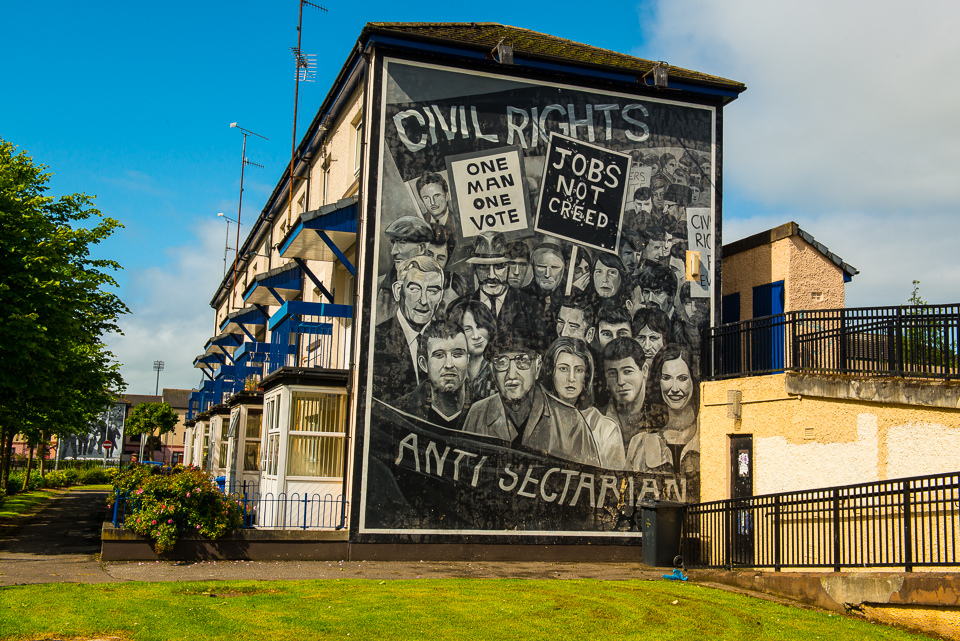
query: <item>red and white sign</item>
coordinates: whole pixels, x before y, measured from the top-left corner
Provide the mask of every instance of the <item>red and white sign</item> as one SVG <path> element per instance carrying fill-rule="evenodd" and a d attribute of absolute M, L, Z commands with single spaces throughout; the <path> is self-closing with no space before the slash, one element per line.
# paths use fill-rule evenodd
<path fill-rule="evenodd" d="M 107 450 L 112 449 L 113 445 L 111 441 L 105 441 L 102 445 L 103 449 Z"/>

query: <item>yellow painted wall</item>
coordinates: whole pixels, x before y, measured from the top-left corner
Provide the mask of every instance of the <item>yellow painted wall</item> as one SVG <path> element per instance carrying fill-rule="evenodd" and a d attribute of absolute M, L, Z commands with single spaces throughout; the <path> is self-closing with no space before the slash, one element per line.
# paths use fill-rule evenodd
<path fill-rule="evenodd" d="M 753 319 L 752 292 L 754 287 L 784 280 L 784 311 L 807 309 L 836 309 L 845 307 L 843 274 L 842 270 L 799 236 L 793 236 L 722 258 L 722 292 L 724 296 L 735 293 L 740 293 L 740 320 Z"/>
<path fill-rule="evenodd" d="M 960 410 L 818 397 L 790 395 L 785 392 L 785 374 L 702 383 L 700 416 L 701 452 L 701 501 L 730 498 L 729 436 L 748 433 L 753 436 L 754 462 L 754 494 L 765 494 L 960 470 Z M 727 418 L 727 390 L 741 390 L 742 412 L 740 421 Z"/>

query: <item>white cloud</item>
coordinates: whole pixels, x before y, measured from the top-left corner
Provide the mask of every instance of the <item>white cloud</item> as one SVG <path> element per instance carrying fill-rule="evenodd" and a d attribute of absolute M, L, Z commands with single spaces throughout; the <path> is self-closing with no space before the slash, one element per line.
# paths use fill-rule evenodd
<path fill-rule="evenodd" d="M 745 82 L 749 89 L 724 110 L 724 188 L 757 205 L 754 212 L 724 208 L 726 241 L 793 220 L 862 272 L 847 289 L 849 305 L 905 303 L 913 278 L 920 279 L 924 298 L 938 303 L 958 300 L 958 261 L 951 246 L 952 222 L 960 212 L 960 129 L 955 122 L 960 111 L 960 83 L 953 81 L 960 64 L 960 4 L 947 2 L 906 3 L 889 1 L 854 2 L 757 3 L 744 0 L 675 0 L 660 2 L 643 23 L 648 43 L 639 55 Z"/>
<path fill-rule="evenodd" d="M 109 336 L 107 343 L 123 365 L 121 371 L 128 386 L 126 392 L 134 394 L 153 394 L 156 385 L 155 359 L 164 361 L 164 369 L 160 375 L 160 387 L 190 389 L 198 386 L 201 373 L 192 367 L 194 357 L 201 353 L 205 341 L 214 334 L 214 315 L 209 303 L 222 277 L 223 269 L 223 223 L 215 220 L 198 223 L 192 231 L 192 242 L 165 250 L 168 260 L 164 266 L 132 271 L 125 289 L 120 295 L 132 312 L 119 320 L 124 335 Z"/>

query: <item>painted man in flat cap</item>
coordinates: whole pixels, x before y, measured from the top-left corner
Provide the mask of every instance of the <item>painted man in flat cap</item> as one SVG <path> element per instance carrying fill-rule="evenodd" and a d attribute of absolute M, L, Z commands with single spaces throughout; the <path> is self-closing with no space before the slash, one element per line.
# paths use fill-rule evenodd
<path fill-rule="evenodd" d="M 397 271 L 401 263 L 410 258 L 425 254 L 433 236 L 433 232 L 429 224 L 415 216 L 405 216 L 397 219 L 387 227 L 384 233 L 390 242 L 393 264 L 388 273 L 378 278 L 376 298 L 378 323 L 395 315 L 397 311 L 397 301 L 393 294 L 393 286 L 397 279 Z"/>

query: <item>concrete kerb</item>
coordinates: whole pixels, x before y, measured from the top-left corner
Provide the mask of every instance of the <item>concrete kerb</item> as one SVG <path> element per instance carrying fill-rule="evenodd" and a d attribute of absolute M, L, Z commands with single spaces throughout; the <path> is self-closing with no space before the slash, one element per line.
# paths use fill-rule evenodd
<path fill-rule="evenodd" d="M 641 553 L 638 546 L 560 545 L 517 545 L 440 543 L 430 544 L 374 544 L 349 542 L 347 531 L 289 530 L 240 530 L 216 540 L 210 540 L 190 532 L 183 533 L 172 550 L 157 555 L 148 539 L 128 530 L 115 528 L 107 521 L 103 526 L 101 556 L 102 561 L 213 560 L 301 561 L 354 561 L 405 562 L 423 560 L 435 562 L 452 562 L 475 561 L 498 562 L 626 563 L 639 564 Z"/>

